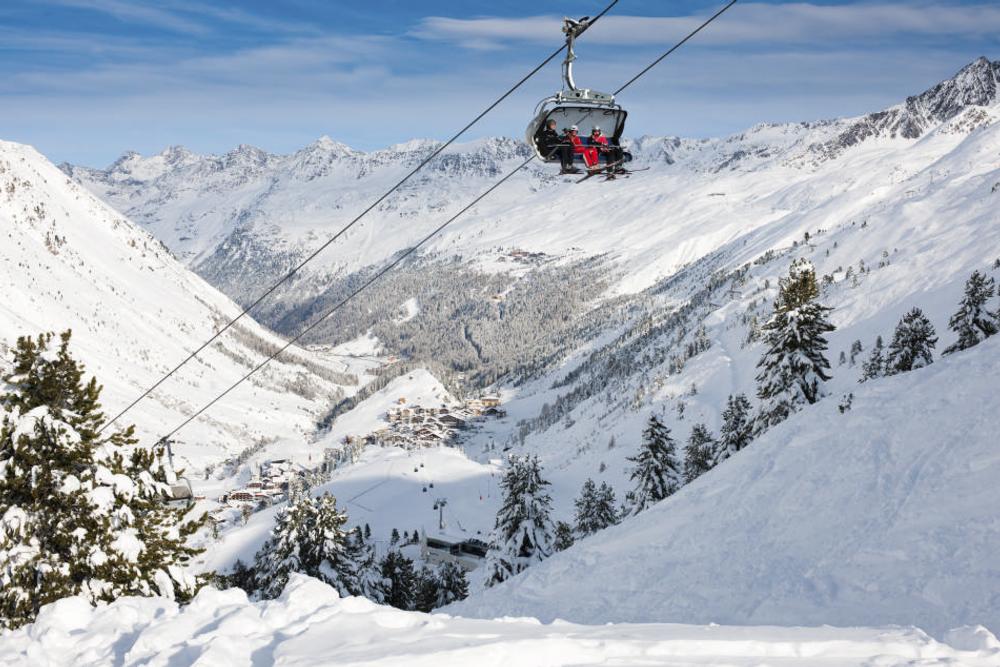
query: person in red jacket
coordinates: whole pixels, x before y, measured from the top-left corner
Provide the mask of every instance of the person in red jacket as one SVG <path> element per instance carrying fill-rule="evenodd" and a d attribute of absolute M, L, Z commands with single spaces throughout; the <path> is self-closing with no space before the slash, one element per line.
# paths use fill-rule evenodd
<path fill-rule="evenodd" d="M 598 153 L 597 148 L 588 147 L 583 145 L 582 141 L 579 137 L 579 130 L 576 125 L 572 125 L 567 131 L 567 135 L 566 140 L 573 145 L 574 153 L 582 154 L 588 170 L 598 163 Z"/>
<path fill-rule="evenodd" d="M 599 126 L 593 126 L 590 138 L 590 145 L 598 147 L 595 149 L 608 154 L 607 162 L 610 164 L 621 161 L 622 157 L 620 148 L 609 144 L 608 138 L 604 134 Z"/>

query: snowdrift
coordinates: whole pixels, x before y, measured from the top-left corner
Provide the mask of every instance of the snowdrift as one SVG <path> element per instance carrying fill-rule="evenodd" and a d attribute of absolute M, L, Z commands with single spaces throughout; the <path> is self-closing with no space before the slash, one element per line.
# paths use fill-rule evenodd
<path fill-rule="evenodd" d="M 964 627 L 949 634 L 946 643 L 939 643 L 915 628 L 851 629 L 661 625 L 583 626 L 561 622 L 546 626 L 533 619 L 471 620 L 395 610 L 358 598 L 339 599 L 333 589 L 315 580 L 295 574 L 279 600 L 250 604 L 242 591 L 205 589 L 187 608 L 161 598 L 126 598 L 95 610 L 80 598 L 69 598 L 45 607 L 34 624 L 0 638 L 0 665 L 33 665 L 85 667 L 111 664 L 129 666 L 225 665 L 232 667 L 267 665 L 409 666 L 474 665 L 481 667 L 641 664 L 645 665 L 722 664 L 736 667 L 762 664 L 829 665 L 870 665 L 874 656 L 881 667 L 929 662 L 974 666 L 995 664 L 1000 655 L 1000 642 L 983 628 Z"/>
<path fill-rule="evenodd" d="M 970 350 L 947 357 L 925 369 L 856 386 L 852 409 L 841 415 L 836 397 L 827 399 L 773 429 L 741 453 L 645 513 L 583 541 L 503 585 L 490 589 L 452 607 L 455 613 L 473 616 L 524 615 L 581 622 L 665 622 L 747 624 L 916 625 L 934 633 L 964 622 L 1000 628 L 1000 575 L 995 554 L 1000 553 L 1000 450 L 997 446 L 1000 405 L 995 379 L 1000 371 L 1000 339 L 994 338 Z"/>

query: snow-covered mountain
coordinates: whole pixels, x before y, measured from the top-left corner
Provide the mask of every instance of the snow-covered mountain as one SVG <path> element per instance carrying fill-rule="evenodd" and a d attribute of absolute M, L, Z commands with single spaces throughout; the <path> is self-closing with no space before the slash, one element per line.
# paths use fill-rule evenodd
<path fill-rule="evenodd" d="M 860 189 L 911 180 L 936 159 L 997 118 L 997 81 L 1000 64 L 981 58 L 962 69 L 956 76 L 897 106 L 859 118 L 777 125 L 762 124 L 740 134 L 717 140 L 644 137 L 632 142 L 639 162 L 653 166 L 651 172 L 598 189 L 596 182 L 576 189 L 552 175 L 553 168 L 535 165 L 442 234 L 427 252 L 472 255 L 511 245 L 562 257 L 573 247 L 591 255 L 609 253 L 626 267 L 622 290 L 636 291 L 739 235 L 765 224 L 850 198 L 859 202 L 871 194 Z M 148 158 L 129 152 L 104 170 L 63 164 L 64 172 L 153 233 L 194 270 L 239 302 L 246 302 L 350 220 L 439 144 L 420 139 L 366 154 L 325 137 L 291 155 L 276 155 L 243 145 L 224 155 L 196 155 L 178 146 Z M 278 303 L 264 304 L 260 316 L 283 331 L 297 330 L 299 316 L 283 322 L 279 318 L 294 304 L 307 304 L 329 287 L 330 280 L 378 263 L 418 239 L 528 153 L 521 143 L 500 137 L 452 146 L 345 236 L 311 263 Z M 664 214 L 688 222 L 678 237 L 676 226 L 664 225 Z"/>
<path fill-rule="evenodd" d="M 620 499 L 631 487 L 628 472 L 647 416 L 659 413 L 682 445 L 697 422 L 716 432 L 728 394 L 753 394 L 761 347 L 752 334 L 769 313 L 778 282 L 795 258 L 814 263 L 832 320 L 830 396 L 657 508 L 593 538 L 461 607 L 465 614 L 524 613 L 598 620 L 599 609 L 620 609 L 618 620 L 683 620 L 790 623 L 795 617 L 838 624 L 913 623 L 937 630 L 959 622 L 996 622 L 995 522 L 979 508 L 1000 506 L 991 447 L 1000 414 L 986 397 L 996 343 L 966 352 L 904 377 L 873 381 L 859 390 L 860 365 L 878 335 L 888 338 L 902 314 L 920 306 L 938 330 L 941 350 L 956 338 L 946 327 L 970 272 L 1000 273 L 1000 64 L 980 58 L 951 79 L 890 109 L 857 118 L 795 124 L 765 124 L 717 141 L 645 137 L 632 142 L 639 161 L 652 168 L 630 179 L 573 186 L 539 166 L 508 184 L 437 238 L 417 264 L 388 276 L 316 335 L 333 343 L 372 330 L 387 348 L 413 360 L 444 365 L 453 383 L 474 390 L 496 379 L 509 416 L 471 434 L 463 448 L 479 467 L 442 459 L 439 480 L 452 474 L 449 502 L 468 531 L 489 531 L 494 507 L 468 480 L 487 475 L 498 448 L 538 455 L 550 480 L 556 518 L 571 520 L 574 498 L 587 477 L 611 484 Z M 323 140 L 291 156 L 272 156 L 247 146 L 225 156 L 196 156 L 177 148 L 151 158 L 127 156 L 106 171 L 64 166 L 64 171 L 150 229 L 201 275 L 237 300 L 244 300 L 347 222 L 431 149 L 424 141 L 366 154 Z M 296 330 L 360 276 L 440 223 L 516 161 L 525 149 L 509 139 L 458 145 L 331 248 L 263 316 L 286 332 Z M 387 449 L 339 472 L 328 488 L 346 490 L 346 508 L 379 528 L 435 525 L 432 501 Z M 266 529 L 252 520 L 243 536 L 229 536 L 212 559 L 220 567 L 255 549 Z M 345 421 L 362 431 L 350 413 L 337 417 L 323 446 L 335 446 Z M 353 507 L 354 497 L 378 483 L 375 504 Z M 593 569 L 601 586 L 581 591 L 581 575 Z M 970 486 L 949 496 L 945 481 Z M 718 572 L 736 550 L 732 574 Z M 963 434 L 962 446 L 948 447 L 953 433 Z M 953 450 L 966 460 L 941 461 Z"/>
<path fill-rule="evenodd" d="M 73 330 L 72 351 L 104 385 L 103 404 L 107 414 L 115 414 L 210 336 L 220 325 L 240 311 L 234 303 L 176 261 L 158 240 L 88 193 L 29 146 L 0 141 L 0 227 L 5 238 L 0 246 L 0 271 L 5 289 L 0 304 L 0 351 L 6 352 L 18 336 Z M 295 347 L 235 393 L 232 401 L 179 433 L 176 450 L 182 467 L 199 469 L 253 445 L 258 440 L 300 439 L 314 428 L 317 417 L 338 397 L 356 390 L 356 380 L 342 360 Z M 143 440 L 156 439 L 244 374 L 283 341 L 247 317 L 140 404 L 122 421 L 137 424 L 137 432 Z M 255 410 L 242 409 L 249 402 Z"/>

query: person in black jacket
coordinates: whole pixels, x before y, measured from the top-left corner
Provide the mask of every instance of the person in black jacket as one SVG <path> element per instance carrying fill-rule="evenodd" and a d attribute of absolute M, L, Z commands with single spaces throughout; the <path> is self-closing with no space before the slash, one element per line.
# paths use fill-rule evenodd
<path fill-rule="evenodd" d="M 573 148 L 557 131 L 557 122 L 553 119 L 549 119 L 542 130 L 537 134 L 537 141 L 540 153 L 547 159 L 554 154 L 558 155 L 562 168 L 562 173 L 581 173 L 573 165 Z"/>

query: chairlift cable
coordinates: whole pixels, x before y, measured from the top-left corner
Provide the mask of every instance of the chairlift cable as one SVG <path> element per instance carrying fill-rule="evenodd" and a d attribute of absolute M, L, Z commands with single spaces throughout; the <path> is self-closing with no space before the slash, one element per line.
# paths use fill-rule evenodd
<path fill-rule="evenodd" d="M 534 160 L 536 156 L 532 155 L 527 159 L 454 215 L 371 277 L 347 296 L 325 312 L 316 320 L 292 338 L 217 396 L 200 408 L 167 434 L 160 438 L 160 442 L 164 442 L 224 397 L 329 317 L 376 281 L 401 263 L 457 219 Z"/>
<path fill-rule="evenodd" d="M 734 5 L 738 0 L 732 0 L 717 12 L 652 62 L 641 71 L 612 93 L 616 96 L 674 52 Z"/>
<path fill-rule="evenodd" d="M 537 154 L 532 155 L 479 195 L 459 211 L 383 268 L 339 302 L 326 311 L 321 316 L 247 373 L 165 435 L 160 438 L 159 442 L 165 442 L 279 355 L 331 316 L 343 306 L 430 241 L 452 223 L 536 159 Z M 618 89 L 619 92 L 631 84 L 676 50 L 738 1 L 731 0 L 724 8 L 712 16 Z M 558 54 L 558 50 L 550 58 Z"/>
<path fill-rule="evenodd" d="M 100 433 L 123 416 L 215 341 L 241 319 L 300 271 L 306 265 L 333 243 L 339 239 L 357 223 L 466 132 L 532 77 L 547 65 L 567 47 L 563 44 L 517 82 L 444 143 L 440 146 L 352 220 L 261 294 L 250 304 L 180 362 L 113 417 L 104 423 L 96 432 Z M 620 0 L 613 0 L 580 31 L 580 35 L 611 10 Z"/>

